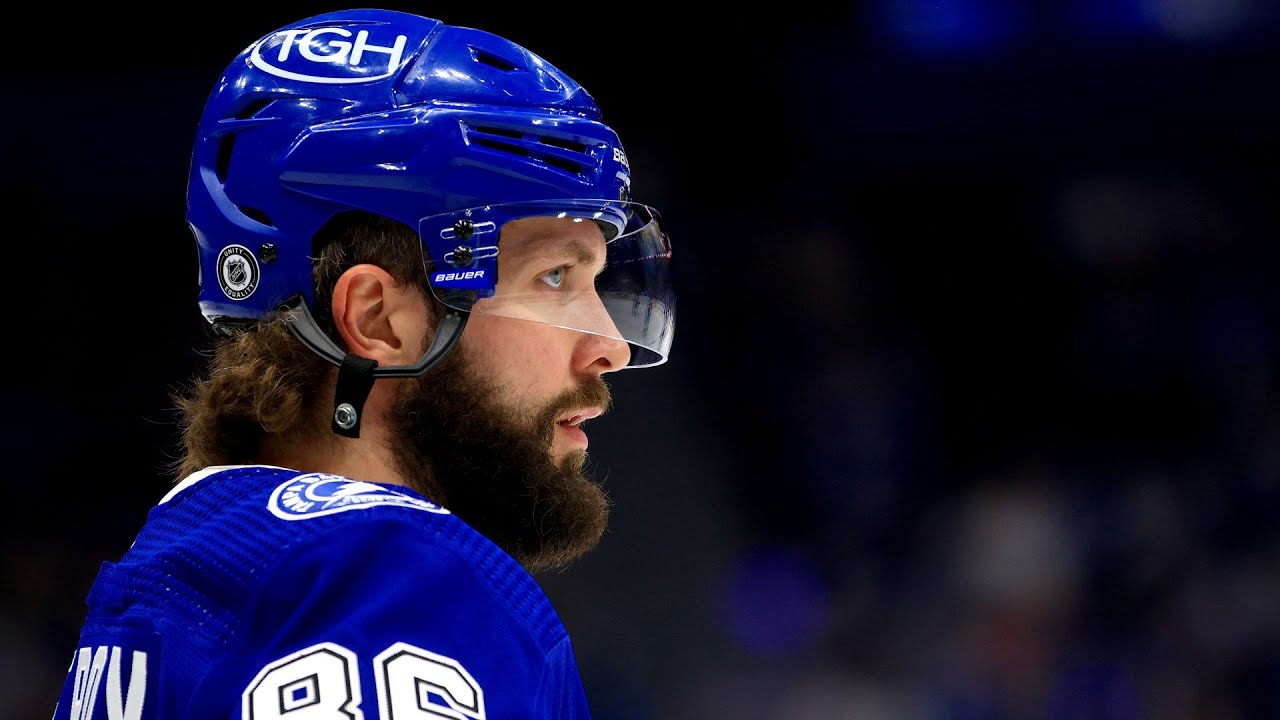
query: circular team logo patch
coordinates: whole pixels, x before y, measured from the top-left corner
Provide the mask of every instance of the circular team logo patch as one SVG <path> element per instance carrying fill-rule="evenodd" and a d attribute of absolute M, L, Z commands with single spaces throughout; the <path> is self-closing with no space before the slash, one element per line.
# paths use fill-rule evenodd
<path fill-rule="evenodd" d="M 257 259 L 249 249 L 241 245 L 232 244 L 225 247 L 220 253 L 217 261 L 218 279 L 223 293 L 229 298 L 235 300 L 243 300 L 253 293 L 259 283 L 260 269 Z"/>
<path fill-rule="evenodd" d="M 268 502 L 268 509 L 276 516 L 285 520 L 299 520 L 342 512 L 388 505 L 413 508 L 439 514 L 448 514 L 449 511 L 435 504 L 384 486 L 325 473 L 310 473 L 295 477 L 283 483 L 274 490 Z"/>

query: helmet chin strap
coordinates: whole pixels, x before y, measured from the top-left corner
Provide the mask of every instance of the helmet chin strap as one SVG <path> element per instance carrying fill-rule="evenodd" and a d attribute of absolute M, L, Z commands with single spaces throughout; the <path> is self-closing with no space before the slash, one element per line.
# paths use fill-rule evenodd
<path fill-rule="evenodd" d="M 377 361 L 344 351 L 326 334 L 320 329 L 305 302 L 299 297 L 284 306 L 288 310 L 284 317 L 287 328 L 311 350 L 339 368 L 331 427 L 335 433 L 348 438 L 359 438 L 363 406 L 375 380 L 386 377 L 417 377 L 427 372 L 443 358 L 459 339 L 469 316 L 467 312 L 447 307 L 427 350 L 419 361 L 413 365 L 379 367 Z"/>

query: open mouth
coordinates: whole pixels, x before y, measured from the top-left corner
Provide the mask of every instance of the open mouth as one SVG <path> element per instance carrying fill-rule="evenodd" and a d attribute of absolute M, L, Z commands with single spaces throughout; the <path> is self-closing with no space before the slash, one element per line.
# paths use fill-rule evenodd
<path fill-rule="evenodd" d="M 576 428 L 584 421 L 597 417 L 603 413 L 602 408 L 586 408 L 573 411 L 561 417 L 557 422 L 559 425 Z"/>
<path fill-rule="evenodd" d="M 587 436 L 580 426 L 583 422 L 599 416 L 604 412 L 601 408 L 586 408 L 575 410 L 565 414 L 557 421 L 557 425 L 568 439 L 571 444 L 585 446 L 587 445 Z"/>

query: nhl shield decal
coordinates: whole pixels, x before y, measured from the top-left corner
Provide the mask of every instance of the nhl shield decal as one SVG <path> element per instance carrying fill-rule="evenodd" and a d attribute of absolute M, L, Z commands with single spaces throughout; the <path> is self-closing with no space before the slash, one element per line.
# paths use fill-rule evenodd
<path fill-rule="evenodd" d="M 217 262 L 218 280 L 223 293 L 232 300 L 242 300 L 249 297 L 258 285 L 260 269 L 257 259 L 249 249 L 241 245 L 227 245 L 220 253 Z"/>

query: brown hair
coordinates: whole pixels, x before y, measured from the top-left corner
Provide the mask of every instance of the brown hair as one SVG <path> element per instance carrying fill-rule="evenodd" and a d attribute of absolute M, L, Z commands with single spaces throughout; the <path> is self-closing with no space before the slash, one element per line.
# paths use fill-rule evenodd
<path fill-rule="evenodd" d="M 171 467 L 176 480 L 209 465 L 254 463 L 261 439 L 268 433 L 285 437 L 313 433 L 329 434 L 329 402 L 335 377 L 335 366 L 306 348 L 287 328 L 279 313 L 274 313 L 228 337 L 220 338 L 201 354 L 206 355 L 206 371 L 173 393 L 181 448 Z M 341 274 L 354 265 L 370 262 L 387 270 L 396 281 L 427 288 L 421 243 L 415 230 L 399 222 L 360 211 L 335 216 L 318 232 L 312 242 L 314 305 L 311 310 L 320 326 L 341 347 L 345 346 L 334 328 L 330 311 L 333 287 Z"/>

